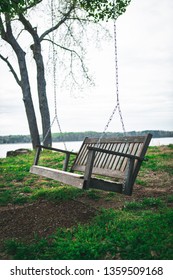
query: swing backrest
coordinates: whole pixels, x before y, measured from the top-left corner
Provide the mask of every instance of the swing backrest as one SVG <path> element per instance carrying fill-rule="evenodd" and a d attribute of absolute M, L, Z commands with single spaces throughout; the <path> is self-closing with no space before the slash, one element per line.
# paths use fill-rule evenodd
<path fill-rule="evenodd" d="M 95 147 L 110 151 L 113 151 L 121 153 L 126 154 L 134 155 L 143 159 L 144 157 L 151 139 L 152 135 L 148 134 L 147 136 L 132 136 L 122 137 L 102 138 L 98 145 L 98 138 L 85 138 L 85 139 L 82 145 L 71 169 L 72 172 L 76 171 L 80 171 L 84 172 L 86 166 L 88 151 L 88 147 Z M 92 174 L 102 175 L 108 177 L 112 177 L 123 178 L 127 165 L 128 158 L 123 156 L 101 152 L 96 152 L 93 167 Z M 142 161 L 135 160 L 134 171 L 138 172 Z"/>

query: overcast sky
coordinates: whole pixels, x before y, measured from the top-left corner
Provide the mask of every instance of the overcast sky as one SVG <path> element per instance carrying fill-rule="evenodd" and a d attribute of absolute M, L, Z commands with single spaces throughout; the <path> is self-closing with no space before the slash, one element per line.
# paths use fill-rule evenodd
<path fill-rule="evenodd" d="M 173 31 L 172 27 L 173 23 L 173 0 L 133 0 L 125 14 L 118 19 L 117 24 L 117 32 L 120 100 L 126 131 L 137 130 L 135 131 L 148 130 L 173 130 Z M 103 131 L 115 105 L 115 82 L 114 43 L 113 39 L 103 43 L 101 49 L 89 46 L 88 50 L 89 54 L 89 65 L 95 81 L 95 87 L 91 87 L 85 88 L 82 92 L 79 90 L 72 94 L 66 89 L 59 91 L 57 97 L 59 117 L 63 131 Z M 26 118 L 22 99 L 22 95 L 19 88 L 4 62 L 0 61 L 0 111 L 1 117 L 0 122 L 0 135 L 23 134 L 29 134 L 28 126 Z M 111 123 L 108 131 L 122 131 L 121 125 L 117 113 Z M 53 87 L 49 89 L 49 100 L 51 115 L 52 120 L 54 116 L 53 99 Z M 51 130 L 58 133 L 56 123 Z M 113 22 L 109 26 L 111 33 L 113 30 Z"/>

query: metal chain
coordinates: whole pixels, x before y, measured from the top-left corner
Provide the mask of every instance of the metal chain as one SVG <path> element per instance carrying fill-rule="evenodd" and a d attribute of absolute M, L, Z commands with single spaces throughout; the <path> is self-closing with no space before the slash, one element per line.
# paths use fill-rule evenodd
<path fill-rule="evenodd" d="M 119 95 L 119 84 L 118 67 L 118 62 L 117 45 L 117 35 L 116 20 L 114 20 L 114 42 L 115 42 L 114 46 L 115 50 L 114 48 L 115 60 L 115 73 L 116 79 L 115 77 L 116 85 L 116 92 L 117 102 L 117 106 L 119 113 L 121 123 L 124 134 L 126 134 L 125 126 L 124 123 L 122 114 L 120 106 Z"/>
<path fill-rule="evenodd" d="M 116 104 L 112 112 L 104 129 L 99 139 L 97 144 L 99 144 L 101 140 L 104 136 L 105 135 L 108 128 L 118 108 L 118 110 L 120 119 L 124 135 L 126 135 L 126 132 L 124 123 L 122 113 L 120 106 L 119 93 L 119 84 L 118 67 L 118 62 L 117 45 L 117 35 L 116 22 L 116 18 L 114 21 L 114 47 L 115 65 L 115 77 L 116 95 Z"/>
<path fill-rule="evenodd" d="M 47 138 L 49 132 L 55 121 L 57 122 L 58 127 L 59 131 L 61 134 L 63 133 L 61 127 L 59 119 L 57 112 L 57 82 L 56 84 L 57 77 L 56 72 L 57 74 L 56 67 L 56 62 L 57 54 L 54 43 L 55 41 L 55 35 L 53 30 L 52 33 L 52 51 L 53 69 L 53 84 L 54 102 L 54 117 L 49 129 L 43 141 Z M 51 0 L 51 20 L 52 28 L 54 25 L 54 21 L 55 17 L 54 6 L 53 0 Z M 66 151 L 67 149 L 66 144 L 63 140 L 63 144 Z"/>
<path fill-rule="evenodd" d="M 124 136 L 126 136 L 126 131 L 125 127 L 122 113 L 120 105 L 119 92 L 119 84 L 118 67 L 118 62 L 117 45 L 117 33 L 116 22 L 116 18 L 115 16 L 114 23 L 114 47 L 115 65 L 115 77 L 116 95 L 116 103 L 114 108 L 106 125 L 96 145 L 99 146 L 100 143 L 102 138 L 103 138 L 114 116 L 118 108 L 118 111 L 121 123 Z M 129 170 L 129 162 L 127 162 L 126 173 L 122 183 L 122 191 L 126 190 L 125 189 L 126 182 L 126 178 L 128 174 Z M 128 147 L 128 150 L 130 153 L 129 148 L 131 147 Z M 114 1 L 114 5 L 115 3 L 117 1 Z"/>

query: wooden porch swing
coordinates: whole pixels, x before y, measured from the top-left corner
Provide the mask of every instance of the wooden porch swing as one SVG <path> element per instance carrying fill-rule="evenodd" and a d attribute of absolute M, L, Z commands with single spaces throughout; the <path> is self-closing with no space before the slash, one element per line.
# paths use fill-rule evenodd
<path fill-rule="evenodd" d="M 130 136 L 126 137 L 102 138 L 98 144 L 98 138 L 85 138 L 81 147 L 77 154 L 69 151 L 46 147 L 39 145 L 37 151 L 34 164 L 31 168 L 29 172 L 39 175 L 59 181 L 65 184 L 74 186 L 83 189 L 87 189 L 91 188 L 122 193 L 128 195 L 132 195 L 133 186 L 143 160 L 145 160 L 145 155 L 152 136 L 151 133 L 147 135 L 134 137 Z M 40 166 L 38 165 L 41 149 L 48 149 L 54 151 L 65 153 L 66 157 L 65 158 L 63 170 L 56 169 Z M 71 154 L 76 155 L 76 157 L 70 170 L 70 172 L 67 172 L 69 160 Z M 117 182 L 118 179 L 121 180 Z"/>
<path fill-rule="evenodd" d="M 78 188 L 85 189 L 92 188 L 121 193 L 127 195 L 131 195 L 133 190 L 134 183 L 140 169 L 143 160 L 145 160 L 145 155 L 151 139 L 153 135 L 149 134 L 142 136 L 126 136 L 119 100 L 118 79 L 117 45 L 116 40 L 116 21 L 114 21 L 115 54 L 116 85 L 116 105 L 100 138 L 85 138 L 78 153 L 67 151 L 65 143 L 64 142 L 65 150 L 58 149 L 39 145 L 37 149 L 34 163 L 29 172 L 56 180 L 65 184 L 74 186 Z M 40 156 L 42 149 L 46 149 L 66 154 L 63 169 L 64 170 L 60 170 L 38 165 Z M 107 129 L 117 109 L 118 109 L 121 122 L 125 137 L 120 137 L 106 138 L 105 135 Z M 56 103 L 56 83 L 55 64 L 54 67 L 54 87 L 55 109 L 55 116 L 52 125 L 56 119 L 60 132 L 62 132 L 57 114 Z M 71 167 L 69 167 L 69 163 L 70 155 L 76 155 L 75 159 Z M 53 48 L 53 56 L 56 54 Z"/>

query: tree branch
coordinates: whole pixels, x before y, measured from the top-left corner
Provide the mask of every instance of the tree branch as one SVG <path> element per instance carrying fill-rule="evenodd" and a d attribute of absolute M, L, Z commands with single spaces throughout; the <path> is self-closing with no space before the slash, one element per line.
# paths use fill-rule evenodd
<path fill-rule="evenodd" d="M 78 57 L 79 61 L 80 61 L 81 65 L 83 71 L 86 76 L 86 78 L 90 81 L 91 81 L 90 77 L 89 77 L 87 72 L 88 72 L 85 66 L 82 58 L 81 57 L 75 50 L 65 47 L 54 42 L 50 39 L 44 39 L 44 41 L 46 41 L 50 42 L 56 46 L 60 48 L 65 50 L 66 51 L 67 51 L 71 53 L 71 67 L 72 65 L 72 56 L 73 54 L 77 56 L 75 57 Z"/>
<path fill-rule="evenodd" d="M 0 54 L 0 59 L 2 59 L 5 63 L 6 61 L 6 65 L 7 64 L 15 79 L 18 85 L 21 87 L 21 82 L 18 77 L 18 76 L 10 62 L 8 61 L 8 57 L 6 58 Z"/>
<path fill-rule="evenodd" d="M 3 23 L 1 15 L 0 17 L 0 32 L 1 36 L 5 41 L 6 34 L 5 29 Z"/>
<path fill-rule="evenodd" d="M 22 23 L 26 30 L 30 33 L 36 43 L 37 40 L 37 42 L 39 41 L 39 37 L 36 30 L 35 29 L 31 24 L 24 16 L 23 14 L 19 14 L 19 19 Z"/>
<path fill-rule="evenodd" d="M 54 26 L 44 32 L 40 37 L 40 43 L 45 37 L 46 36 L 50 33 L 59 28 L 68 18 L 72 11 L 73 10 L 75 9 L 75 4 L 73 4 L 70 8 L 68 12 L 64 14 L 63 18 Z"/>

